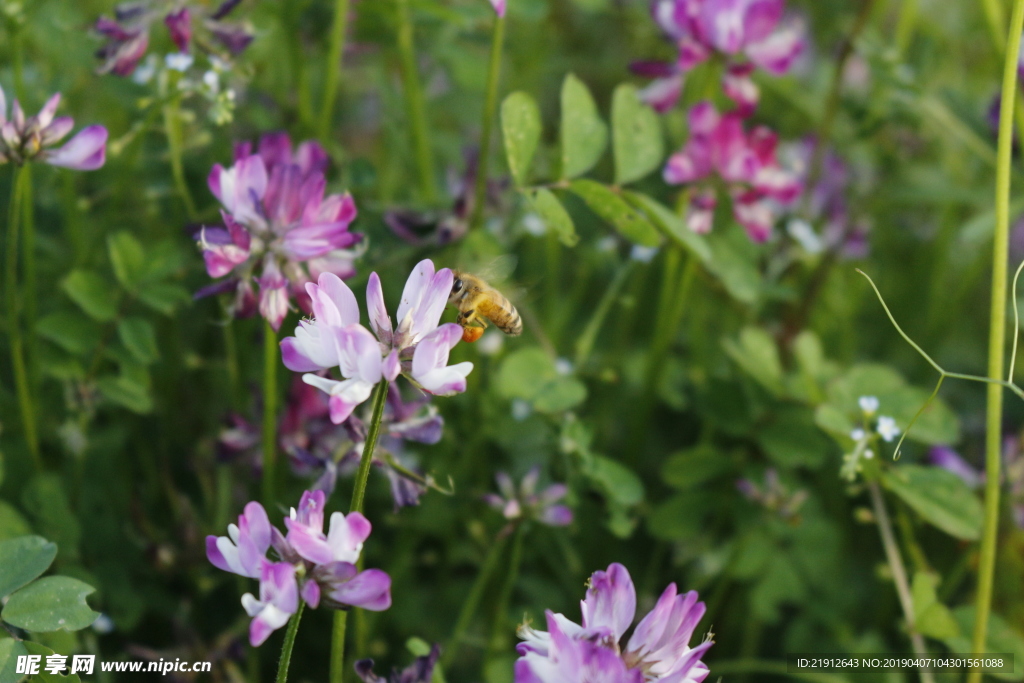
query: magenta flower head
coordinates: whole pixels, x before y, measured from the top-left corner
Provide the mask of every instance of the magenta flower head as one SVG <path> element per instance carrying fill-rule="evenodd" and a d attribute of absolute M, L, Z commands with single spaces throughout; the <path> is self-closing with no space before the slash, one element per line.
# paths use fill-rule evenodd
<path fill-rule="evenodd" d="M 234 289 L 236 294 L 232 313 L 240 317 L 251 314 L 256 309 L 277 331 L 295 298 L 304 311 L 312 311 L 304 286 L 325 273 L 345 278 L 353 276 L 355 253 L 349 249 L 363 237 L 348 230 L 357 213 L 350 194 L 324 195 L 327 154 L 316 142 L 303 142 L 294 152 L 288 134 L 276 133 L 262 137 L 256 154 L 247 143 L 236 147 L 235 165 L 227 169 L 215 164 L 208 178 L 209 188 L 222 204 L 223 227 L 203 227 L 198 236 L 209 276 L 216 278 L 229 276 L 227 280 L 199 292 L 197 296 Z M 254 279 L 259 285 L 258 306 L 251 286 Z"/>
<path fill-rule="evenodd" d="M 761 125 L 746 133 L 742 117 L 736 111 L 720 115 L 711 102 L 700 102 L 692 108 L 689 114 L 690 137 L 683 149 L 670 157 L 663 172 L 666 183 L 694 185 L 686 223 L 696 233 L 710 232 L 717 199 L 712 179 L 716 178 L 724 182 L 732 198 L 734 217 L 746 230 L 752 240 L 762 242 L 768 239 L 777 216 L 774 202 L 790 203 L 799 196 L 802 186 L 797 176 L 782 167 L 776 157 L 777 135 Z"/>
<path fill-rule="evenodd" d="M 727 95 L 735 100 L 744 115 L 749 115 L 755 109 L 759 96 L 758 89 L 749 77 L 756 66 L 777 76 L 787 72 L 806 47 L 806 39 L 802 20 L 794 18 L 784 19 L 784 0 L 655 0 L 652 9 L 655 20 L 669 38 L 675 42 L 679 52 L 674 63 L 638 62 L 631 67 L 635 73 L 657 79 L 641 94 L 657 111 L 665 111 L 675 105 L 680 93 L 685 74 L 698 64 L 717 54 L 724 57 L 727 65 L 723 83 Z"/>
<path fill-rule="evenodd" d="M 566 506 L 557 503 L 567 495 L 567 487 L 563 484 L 553 484 L 538 492 L 537 489 L 540 473 L 539 467 L 533 467 L 522 479 L 518 487 L 506 472 L 497 472 L 496 479 L 500 494 L 486 494 L 483 498 L 491 507 L 502 512 L 503 516 L 511 522 L 527 519 L 532 519 L 551 526 L 566 526 L 572 523 L 573 515 L 572 510 Z"/>
<path fill-rule="evenodd" d="M 474 366 L 470 361 L 448 366 L 449 351 L 461 340 L 462 328 L 453 323 L 439 325 L 453 282 L 452 270 L 446 268 L 436 272 L 430 259 L 417 264 L 407 280 L 398 309 L 398 326 L 394 329 L 385 307 L 380 280 L 376 273 L 371 273 L 367 288 L 367 303 L 372 333 L 359 323 L 360 311 L 354 294 L 340 278 L 330 273 L 321 274 L 317 284 L 309 283 L 306 288 L 312 302 L 314 319 L 300 321 L 294 336 L 285 338 L 281 343 L 283 362 L 290 370 L 306 373 L 303 380 L 329 394 L 330 416 L 335 425 L 345 421 L 357 406 L 368 399 L 374 386 L 381 381 L 393 381 L 402 373 L 427 394 L 446 396 L 465 391 L 466 377 Z M 314 373 L 337 367 L 343 380 L 330 379 Z"/>
<path fill-rule="evenodd" d="M 434 644 L 427 655 L 418 657 L 405 669 L 401 671 L 394 669 L 387 678 L 378 675 L 373 672 L 374 660 L 368 659 L 357 661 L 355 665 L 356 673 L 364 683 L 431 683 L 434 668 L 440 655 L 440 645 Z"/>
<path fill-rule="evenodd" d="M 181 53 L 188 53 L 193 45 L 205 46 L 206 52 L 219 52 L 211 47 L 216 43 L 233 55 L 240 54 L 253 39 L 253 31 L 245 25 L 223 21 L 241 0 L 227 0 L 211 11 L 200 3 L 183 3 L 179 0 L 142 0 L 120 4 L 115 7 L 113 18 L 100 16 L 95 25 L 95 31 L 107 41 L 96 54 L 103 61 L 98 71 L 126 77 L 133 73 L 149 47 L 152 24 L 163 23 L 172 42 Z M 205 40 L 193 41 L 195 31 L 203 31 Z"/>
<path fill-rule="evenodd" d="M 95 170 L 103 166 L 105 159 L 105 147 L 108 136 L 107 128 L 99 125 L 92 125 L 83 129 L 61 147 L 52 150 L 73 128 L 74 122 L 71 117 L 55 117 L 61 97 L 60 93 L 54 94 L 35 117 L 26 117 L 17 99 L 12 103 L 9 120 L 5 93 L 0 87 L 0 164 L 10 162 L 20 165 L 34 160 L 38 160 L 51 165 L 79 170 Z"/>
<path fill-rule="evenodd" d="M 259 599 L 247 592 L 242 598 L 242 606 L 253 619 L 250 626 L 250 641 L 253 646 L 261 645 L 273 631 L 283 626 L 297 610 L 299 598 L 315 609 L 321 604 L 334 609 L 344 609 L 355 606 L 374 611 L 386 610 L 391 606 L 390 577 L 379 569 L 359 570 L 356 565 L 371 528 L 369 521 L 358 512 L 347 515 L 337 512 L 331 514 L 329 532 L 323 533 L 325 497 L 322 491 L 308 491 L 303 494 L 298 509 L 292 509 L 285 521 L 288 530 L 287 537 L 271 526 L 263 507 L 255 501 L 247 505 L 238 525 L 229 525 L 229 537 L 208 536 L 206 540 L 207 558 L 219 569 L 260 580 Z M 273 547 L 277 561 L 267 558 L 267 551 Z"/>
<path fill-rule="evenodd" d="M 627 642 L 620 642 L 634 620 L 636 608 L 636 592 L 628 572 L 622 564 L 614 563 L 605 571 L 597 571 L 591 576 L 586 597 L 581 604 L 582 626 L 561 615 L 546 611 L 547 631 L 538 631 L 523 625 L 518 635 L 524 640 L 516 647 L 520 656 L 515 665 L 515 683 L 652 683 L 701 683 L 710 671 L 700 659 L 713 643 L 708 639 L 691 649 L 689 642 L 706 609 L 694 590 L 680 596 L 674 583 L 667 587 L 652 610 L 639 622 Z"/>

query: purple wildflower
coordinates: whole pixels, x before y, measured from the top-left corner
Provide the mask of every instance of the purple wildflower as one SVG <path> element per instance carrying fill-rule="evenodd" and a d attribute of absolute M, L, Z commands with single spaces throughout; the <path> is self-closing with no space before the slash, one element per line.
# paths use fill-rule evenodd
<path fill-rule="evenodd" d="M 585 600 L 581 603 L 582 626 L 561 615 L 546 611 L 547 631 L 538 631 L 523 625 L 519 634 L 523 641 L 516 647 L 520 656 L 515 666 L 515 683 L 654 683 L 701 683 L 710 672 L 700 659 L 713 643 L 708 639 L 691 649 L 689 642 L 706 609 L 694 590 L 680 596 L 674 583 L 667 587 L 652 610 L 638 624 L 627 642 L 621 643 L 623 636 L 632 624 L 636 609 L 636 592 L 628 572 L 622 564 L 614 563 L 605 571 L 597 571 L 591 577 Z"/>
<path fill-rule="evenodd" d="M 679 50 L 675 62 L 636 62 L 631 67 L 636 74 L 656 78 L 642 93 L 642 97 L 658 111 L 665 111 L 673 107 L 678 100 L 686 73 L 715 54 L 724 55 L 727 65 L 723 85 L 727 95 L 737 102 L 739 112 L 745 116 L 753 112 L 759 97 L 758 89 L 749 76 L 757 66 L 775 75 L 785 74 L 807 46 L 803 22 L 796 18 L 784 18 L 784 0 L 655 0 L 652 9 L 654 19 Z"/>
<path fill-rule="evenodd" d="M 366 683 L 428 683 L 432 680 L 434 668 L 440 655 L 440 646 L 435 644 L 428 655 L 418 657 L 403 671 L 393 670 L 387 678 L 376 675 L 373 671 L 373 660 L 367 659 L 356 662 L 355 669 L 358 676 Z"/>
<path fill-rule="evenodd" d="M 107 41 L 98 51 L 97 56 L 103 62 L 99 69 L 100 73 L 110 73 L 120 76 L 128 76 L 133 73 L 149 47 L 151 26 L 156 23 L 164 24 L 173 43 L 181 53 L 188 53 L 192 45 L 207 46 L 217 43 L 235 56 L 245 49 L 254 37 L 252 29 L 246 25 L 222 21 L 239 4 L 237 0 L 228 0 L 211 11 L 202 4 L 188 5 L 176 0 L 146 0 L 119 4 L 115 9 L 113 18 L 100 17 L 93 28 Z M 197 30 L 205 32 L 211 40 L 193 41 L 193 35 Z"/>
<path fill-rule="evenodd" d="M 749 500 L 760 505 L 770 512 L 777 514 L 784 520 L 795 522 L 799 520 L 799 511 L 808 498 L 808 492 L 802 489 L 791 493 L 781 482 L 777 471 L 773 468 L 769 468 L 765 473 L 763 486 L 745 478 L 737 481 L 736 486 L 740 493 Z"/>
<path fill-rule="evenodd" d="M 391 605 L 390 576 L 378 569 L 358 570 L 357 565 L 363 546 L 371 531 L 371 524 L 361 513 L 354 512 L 346 516 L 339 512 L 332 513 L 328 533 L 323 533 L 325 497 L 323 491 L 305 491 L 297 510 L 293 508 L 285 522 L 288 530 L 287 537 L 271 526 L 263 507 L 255 501 L 247 505 L 238 525 L 229 525 L 229 537 L 208 536 L 206 540 L 207 557 L 217 568 L 260 580 L 259 599 L 248 593 L 243 596 L 242 605 L 253 620 L 250 626 L 250 641 L 253 646 L 261 645 L 271 632 L 283 626 L 297 609 L 300 598 L 314 609 L 322 604 L 330 608 L 343 609 L 354 606 L 374 611 L 387 610 Z M 273 562 L 265 556 L 271 546 L 280 560 Z"/>
<path fill-rule="evenodd" d="M 74 120 L 70 117 L 55 117 L 61 97 L 60 93 L 53 94 L 36 116 L 26 117 L 17 99 L 12 102 L 9 120 L 7 116 L 7 105 L 4 91 L 0 87 L 0 164 L 10 162 L 20 165 L 33 160 L 38 160 L 51 165 L 79 170 L 95 170 L 103 166 L 105 159 L 105 150 L 108 133 L 106 128 L 100 125 L 87 126 L 57 150 L 51 148 L 66 136 L 74 126 Z"/>
<path fill-rule="evenodd" d="M 540 474 L 540 467 L 533 467 L 522 479 L 518 487 L 506 472 L 497 472 L 496 479 L 500 494 L 485 494 L 483 498 L 491 507 L 502 512 L 503 516 L 511 522 L 527 519 L 532 519 L 551 526 L 567 526 L 573 521 L 572 509 L 557 503 L 566 496 L 568 490 L 564 484 L 553 484 L 538 492 L 537 487 Z"/>
<path fill-rule="evenodd" d="M 359 242 L 362 236 L 348 230 L 357 213 L 350 194 L 324 196 L 327 154 L 316 142 L 303 142 L 293 153 L 291 139 L 283 132 L 261 137 L 258 152 L 254 154 L 247 143 L 236 147 L 234 166 L 225 170 L 219 163 L 213 167 L 207 182 L 222 205 L 223 227 L 203 227 L 198 236 L 209 276 L 218 278 L 230 275 L 236 294 L 233 312 L 238 318 L 251 313 L 257 306 L 251 283 L 254 279 L 259 285 L 258 310 L 275 330 L 279 329 L 294 296 L 304 311 L 312 310 L 304 286 L 325 273 L 348 278 L 354 274 L 353 262 L 355 255 L 349 248 Z"/>
<path fill-rule="evenodd" d="M 724 181 L 732 198 L 734 218 L 744 227 L 752 240 L 762 242 L 768 239 L 776 219 L 776 211 L 772 202 L 790 203 L 798 197 L 802 189 L 799 179 L 780 165 L 776 157 L 777 135 L 765 127 L 759 126 L 747 133 L 740 115 L 734 112 L 719 114 L 711 102 L 700 102 L 689 113 L 690 137 L 683 149 L 670 157 L 663 171 L 664 180 L 670 184 L 689 184 L 700 183 L 692 194 L 686 223 L 696 233 L 706 233 L 711 229 L 717 200 L 714 185 L 708 182 L 715 177 Z"/>
<path fill-rule="evenodd" d="M 300 321 L 294 336 L 284 339 L 281 344 L 284 364 L 291 370 L 306 373 L 303 380 L 329 394 L 330 418 L 337 425 L 348 418 L 356 407 L 368 399 L 374 386 L 382 380 L 393 381 L 401 372 L 426 393 L 445 396 L 466 391 L 466 377 L 474 365 L 469 362 L 448 366 L 449 352 L 461 339 L 462 329 L 455 323 L 438 325 L 453 282 L 452 270 L 446 268 L 436 272 L 430 259 L 418 263 L 407 280 L 398 309 L 399 326 L 394 330 L 384 304 L 381 283 L 376 273 L 371 273 L 367 289 L 367 303 L 372 333 L 359 323 L 359 308 L 354 294 L 336 275 L 321 274 L 318 284 L 307 284 L 315 319 Z M 334 380 L 312 373 L 338 367 L 344 380 Z"/>

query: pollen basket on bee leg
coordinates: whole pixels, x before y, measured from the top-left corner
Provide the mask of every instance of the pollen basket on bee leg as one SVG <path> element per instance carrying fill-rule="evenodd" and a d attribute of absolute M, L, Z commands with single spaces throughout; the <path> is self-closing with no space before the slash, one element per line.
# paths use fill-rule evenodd
<path fill-rule="evenodd" d="M 472 343 L 478 341 L 484 332 L 484 328 L 480 327 L 464 327 L 463 330 L 462 340 L 468 343 Z"/>

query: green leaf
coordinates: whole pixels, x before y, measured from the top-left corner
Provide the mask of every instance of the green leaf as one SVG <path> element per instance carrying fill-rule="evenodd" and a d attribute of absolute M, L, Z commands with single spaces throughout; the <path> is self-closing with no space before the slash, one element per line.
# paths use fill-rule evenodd
<path fill-rule="evenodd" d="M 732 470 L 732 462 L 728 456 L 709 444 L 704 444 L 692 448 L 676 452 L 667 458 L 662 468 L 662 478 L 665 483 L 675 488 L 682 489 L 688 489 L 699 486 L 724 475 Z"/>
<path fill-rule="evenodd" d="M 987 637 L 987 644 L 984 651 L 990 653 L 1007 653 L 1013 655 L 1013 673 L 988 673 L 985 675 L 1003 680 L 1016 681 L 1024 680 L 1024 638 L 1019 631 L 997 614 L 990 612 Z M 953 615 L 960 628 L 960 636 L 945 639 L 946 643 L 955 654 L 975 654 L 971 639 L 975 617 L 974 605 L 964 605 L 953 610 Z"/>
<path fill-rule="evenodd" d="M 561 203 L 551 191 L 545 188 L 540 188 L 526 193 L 533 208 L 545 223 L 548 230 L 553 231 L 564 245 L 568 247 L 573 247 L 578 243 L 579 239 L 572 219 Z"/>
<path fill-rule="evenodd" d="M 916 630 L 926 636 L 941 640 L 960 636 L 960 629 L 951 611 L 939 601 L 936 592 L 939 581 L 938 576 L 932 573 L 919 571 L 914 576 L 911 590 L 914 609 Z"/>
<path fill-rule="evenodd" d="M 723 347 L 730 357 L 751 377 L 776 396 L 783 394 L 783 374 L 781 362 L 775 340 L 765 331 L 758 327 L 748 326 L 741 331 L 738 341 L 723 339 Z"/>
<path fill-rule="evenodd" d="M 83 355 L 92 351 L 99 343 L 101 335 L 100 327 L 95 321 L 75 310 L 66 310 L 49 314 L 38 320 L 36 324 L 36 330 L 39 335 L 53 342 L 69 353 L 77 355 Z"/>
<path fill-rule="evenodd" d="M 653 109 L 639 99 L 636 87 L 630 84 L 621 84 L 614 91 L 612 105 L 612 124 L 613 150 L 615 161 L 615 181 L 618 186 L 641 179 L 659 166 L 664 155 L 664 144 L 659 120 Z"/>
<path fill-rule="evenodd" d="M 501 120 L 504 144 L 509 168 L 517 186 L 525 186 L 528 176 L 528 172 L 541 136 L 542 128 L 540 110 L 535 100 L 529 95 L 523 92 L 514 92 L 507 96 L 501 106 Z"/>
<path fill-rule="evenodd" d="M 78 547 L 81 536 L 81 528 L 78 517 L 72 510 L 61 478 L 55 474 L 46 473 L 34 476 L 22 490 L 22 502 L 24 509 L 28 511 L 34 522 L 35 528 L 41 535 L 57 544 L 62 553 L 62 559 L 75 559 L 78 554 Z"/>
<path fill-rule="evenodd" d="M 188 291 L 179 285 L 170 283 L 151 283 L 143 286 L 137 293 L 139 300 L 151 308 L 165 315 L 171 315 L 178 305 L 190 302 L 192 298 Z"/>
<path fill-rule="evenodd" d="M 0 599 L 21 588 L 42 574 L 51 564 L 57 553 L 57 545 L 39 536 L 25 536 L 0 542 Z"/>
<path fill-rule="evenodd" d="M 24 644 L 25 648 L 29 654 L 42 656 L 40 672 L 32 677 L 30 683 L 82 683 L 78 674 L 71 675 L 55 674 L 47 673 L 45 669 L 46 657 L 57 654 L 54 650 L 39 643 L 27 641 Z M 68 668 L 64 670 L 69 673 L 71 661 L 70 656 L 67 661 Z"/>
<path fill-rule="evenodd" d="M 25 675 L 16 673 L 18 656 L 23 656 L 29 653 L 22 641 L 14 640 L 13 638 L 5 637 L 0 639 L 0 683 L 19 683 L 24 680 Z"/>
<path fill-rule="evenodd" d="M 624 189 L 620 195 L 635 208 L 643 212 L 651 223 L 659 230 L 705 264 L 710 263 L 712 256 L 711 251 L 703 236 L 698 235 L 688 228 L 680 217 L 659 202 L 645 194 Z"/>
<path fill-rule="evenodd" d="M 680 541 L 691 541 L 699 536 L 705 528 L 705 521 L 713 501 L 707 493 L 699 489 L 695 489 L 673 496 L 656 506 L 646 518 L 647 529 L 652 536 L 658 539 L 671 542 Z"/>
<path fill-rule="evenodd" d="M 662 240 L 660 233 L 649 223 L 645 217 L 634 209 L 621 197 L 602 184 L 593 180 L 584 179 L 573 181 L 568 188 L 582 199 L 593 212 L 610 224 L 627 239 L 642 246 L 654 247 L 659 246 Z"/>
<path fill-rule="evenodd" d="M 117 316 L 118 308 L 117 304 L 118 294 L 115 288 L 95 272 L 83 270 L 74 270 L 62 281 L 62 287 L 69 297 L 88 315 L 95 320 L 103 322 L 111 321 Z"/>
<path fill-rule="evenodd" d="M 99 615 L 90 608 L 84 599 L 96 589 L 77 579 L 64 576 L 48 576 L 37 581 L 11 595 L 0 616 L 10 624 L 29 631 L 42 632 L 61 630 L 75 631 L 90 626 Z"/>
<path fill-rule="evenodd" d="M 713 255 L 707 265 L 708 270 L 717 277 L 730 295 L 739 302 L 749 304 L 755 303 L 761 295 L 762 283 L 762 276 L 757 264 L 757 249 L 740 229 L 726 229 L 713 231 L 704 237 Z M 725 226 L 731 228 L 736 226 Z"/>
<path fill-rule="evenodd" d="M 596 104 L 587 86 L 574 75 L 570 73 L 565 78 L 561 92 L 561 120 L 560 124 L 561 146 L 561 178 L 566 179 L 574 178 L 588 171 L 598 162 L 604 151 L 607 144 L 608 132 L 607 126 L 598 113 Z"/>
<path fill-rule="evenodd" d="M 109 376 L 100 378 L 97 382 L 97 387 L 103 397 L 112 403 L 119 405 L 139 414 L 151 413 L 154 407 L 150 389 L 147 385 L 141 383 L 135 378 L 123 374 L 119 376 Z"/>
<path fill-rule="evenodd" d="M 815 424 L 813 412 L 803 406 L 781 406 L 771 420 L 759 431 L 757 438 L 759 444 L 765 452 L 778 466 L 786 468 L 801 467 L 816 468 L 826 464 L 828 454 L 834 450 L 834 445 Z"/>
<path fill-rule="evenodd" d="M 544 413 L 559 413 L 577 406 L 585 401 L 587 396 L 587 389 L 584 383 L 573 377 L 560 377 L 545 384 L 533 402 L 534 409 Z"/>
<path fill-rule="evenodd" d="M 599 455 L 594 455 L 588 465 L 584 473 L 597 488 L 614 501 L 625 506 L 632 506 L 642 502 L 644 495 L 644 488 L 640 479 L 631 469 L 612 459 Z"/>
<path fill-rule="evenodd" d="M 806 594 L 806 586 L 788 554 L 776 552 L 751 590 L 750 597 L 750 608 L 753 616 L 767 623 L 775 623 L 779 618 L 779 608 L 786 603 L 797 603 L 803 600 Z"/>
<path fill-rule="evenodd" d="M 984 515 L 982 505 L 968 486 L 956 475 L 942 468 L 908 464 L 890 468 L 882 473 L 882 482 L 887 488 L 899 497 L 928 522 L 949 534 L 963 540 L 976 540 L 980 538 Z"/>
<path fill-rule="evenodd" d="M 132 234 L 122 231 L 109 236 L 107 242 L 109 256 L 116 279 L 128 291 L 134 293 L 140 283 L 146 264 L 145 255 L 141 244 Z"/>
<path fill-rule="evenodd" d="M 148 364 L 157 361 L 159 354 L 154 329 L 148 320 L 137 316 L 122 319 L 118 325 L 118 334 L 121 341 L 131 354 L 141 363 Z"/>
<path fill-rule="evenodd" d="M 849 435 L 856 425 L 850 418 L 847 412 L 839 409 L 830 404 L 822 404 L 815 411 L 815 423 L 820 428 L 834 437 L 840 439 L 849 439 Z"/>
<path fill-rule="evenodd" d="M 17 510 L 5 501 L 0 500 L 0 540 L 4 540 L 23 536 L 31 533 L 31 529 L 28 523 Z"/>
<path fill-rule="evenodd" d="M 508 355 L 500 367 L 497 377 L 497 387 L 500 394 L 509 399 L 518 398 L 530 401 L 539 394 L 540 387 L 558 377 L 553 361 L 541 348 L 535 346 L 520 349 Z"/>

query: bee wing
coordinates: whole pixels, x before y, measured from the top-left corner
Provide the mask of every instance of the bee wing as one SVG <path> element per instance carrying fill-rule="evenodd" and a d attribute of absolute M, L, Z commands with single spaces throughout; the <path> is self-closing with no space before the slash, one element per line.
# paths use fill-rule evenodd
<path fill-rule="evenodd" d="M 495 258 L 481 268 L 476 271 L 479 277 L 496 284 L 507 282 L 516 268 L 518 260 L 516 256 L 509 254 L 505 254 Z"/>

